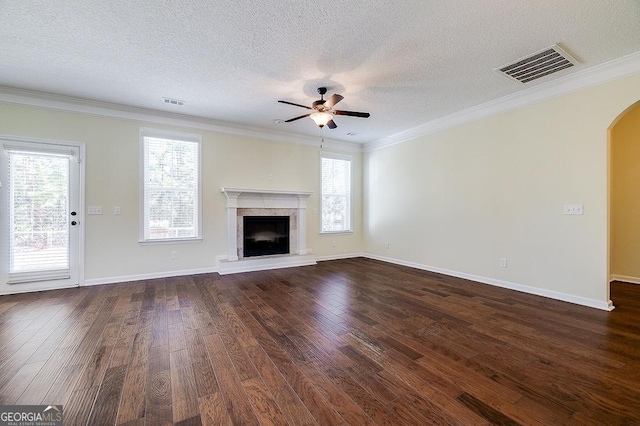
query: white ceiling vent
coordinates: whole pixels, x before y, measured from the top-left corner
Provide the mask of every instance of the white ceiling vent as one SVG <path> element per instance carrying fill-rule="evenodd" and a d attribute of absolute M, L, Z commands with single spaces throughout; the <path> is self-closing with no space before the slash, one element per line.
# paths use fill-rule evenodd
<path fill-rule="evenodd" d="M 183 106 L 185 103 L 185 101 L 163 97 L 163 99 L 164 103 L 168 103 L 169 104 Z"/>
<path fill-rule="evenodd" d="M 524 58 L 518 60 L 514 63 L 508 64 L 494 70 L 508 77 L 523 83 L 526 83 L 573 66 L 578 64 L 578 61 L 570 55 L 557 44 L 552 45 L 554 46 L 549 47 Z"/>

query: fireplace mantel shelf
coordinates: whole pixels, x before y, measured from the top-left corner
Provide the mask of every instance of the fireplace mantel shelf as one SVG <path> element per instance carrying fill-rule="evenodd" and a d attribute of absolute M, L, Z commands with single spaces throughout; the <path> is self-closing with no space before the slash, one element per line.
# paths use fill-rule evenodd
<path fill-rule="evenodd" d="M 287 208 L 306 209 L 306 201 L 313 192 L 305 191 L 271 190 L 249 189 L 222 187 L 221 191 L 227 198 L 227 208 Z"/>
<path fill-rule="evenodd" d="M 244 194 L 249 195 L 259 195 L 257 194 L 272 195 L 297 196 L 309 197 L 313 192 L 305 191 L 274 190 L 260 189 L 233 188 L 228 187 L 224 187 L 220 189 L 227 197 L 231 196 L 233 197 Z"/>

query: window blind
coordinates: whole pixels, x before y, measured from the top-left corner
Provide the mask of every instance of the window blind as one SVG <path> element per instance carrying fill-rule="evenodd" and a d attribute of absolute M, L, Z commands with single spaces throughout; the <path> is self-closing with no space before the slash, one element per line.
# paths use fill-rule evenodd
<path fill-rule="evenodd" d="M 182 239 L 197 238 L 199 234 L 198 212 L 199 194 L 199 146 L 197 142 L 147 136 L 143 136 L 144 174 L 144 195 L 143 199 L 144 207 L 144 241 L 172 239 Z"/>
<path fill-rule="evenodd" d="M 49 270 L 63 270 L 69 268 L 69 156 L 44 153 L 24 152 L 9 150 L 8 155 L 9 181 L 9 270 L 10 274 Z"/>
<path fill-rule="evenodd" d="M 351 164 L 350 160 L 325 157 L 321 158 L 321 180 L 322 206 L 321 227 L 323 232 L 331 232 L 350 231 L 351 227 L 350 220 Z"/>

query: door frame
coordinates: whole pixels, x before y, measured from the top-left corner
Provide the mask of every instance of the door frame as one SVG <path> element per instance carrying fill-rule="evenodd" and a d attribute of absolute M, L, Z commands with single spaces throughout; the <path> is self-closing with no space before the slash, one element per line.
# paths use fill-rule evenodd
<path fill-rule="evenodd" d="M 0 139 L 11 142 L 27 143 L 34 143 L 47 145 L 66 145 L 78 149 L 80 162 L 79 166 L 78 187 L 78 217 L 79 221 L 78 236 L 78 272 L 77 270 L 78 281 L 78 285 L 60 287 L 58 288 L 80 287 L 84 286 L 85 282 L 85 215 L 85 176 L 86 144 L 82 142 L 63 140 L 48 139 L 0 134 Z M 29 290 L 9 292 L 1 292 L 0 294 L 13 294 L 40 291 L 47 291 L 45 290 L 37 290 Z"/>
<path fill-rule="evenodd" d="M 627 113 L 636 108 L 640 108 L 640 99 L 630 105 L 617 115 L 607 129 L 607 297 L 611 300 L 610 292 L 611 282 L 616 281 L 622 281 L 633 284 L 640 284 L 636 277 L 623 276 L 611 273 L 611 266 L 613 257 L 612 248 L 612 242 L 613 226 L 612 222 L 613 208 L 613 171 L 614 167 L 613 162 L 613 147 L 615 143 L 615 139 L 613 136 L 613 130 L 618 123 Z"/>

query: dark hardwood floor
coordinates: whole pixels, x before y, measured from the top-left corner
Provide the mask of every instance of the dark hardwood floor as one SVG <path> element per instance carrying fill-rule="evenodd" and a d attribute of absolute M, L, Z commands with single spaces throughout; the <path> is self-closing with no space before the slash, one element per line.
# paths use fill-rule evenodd
<path fill-rule="evenodd" d="M 617 308 L 611 313 L 366 259 L 323 262 L 315 266 L 223 276 L 211 274 L 0 297 L 0 404 L 64 404 L 66 425 L 260 424 L 323 425 L 394 424 L 409 425 L 450 424 L 594 424 L 640 424 L 640 286 L 614 282 L 611 294 Z"/>

